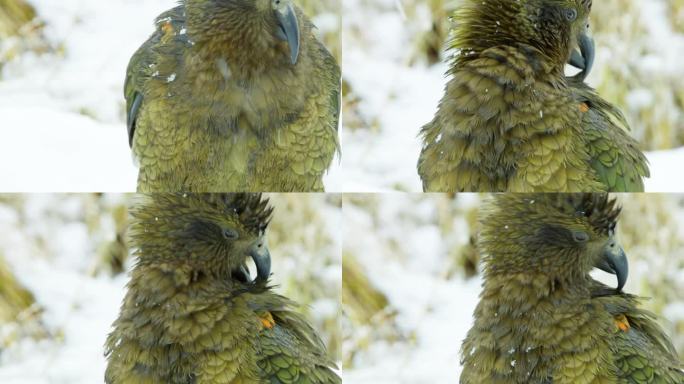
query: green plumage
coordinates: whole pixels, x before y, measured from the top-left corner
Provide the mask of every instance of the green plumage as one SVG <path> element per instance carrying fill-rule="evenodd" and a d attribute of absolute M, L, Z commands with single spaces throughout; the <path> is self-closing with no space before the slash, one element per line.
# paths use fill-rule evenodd
<path fill-rule="evenodd" d="M 479 246 L 484 265 L 484 281 L 479 303 L 474 314 L 475 321 L 462 345 L 462 384 L 511 384 L 660 383 L 675 384 L 684 382 L 684 372 L 672 344 L 655 321 L 654 315 L 639 308 L 639 299 L 620 290 L 627 276 L 626 256 L 613 237 L 619 210 L 606 194 L 569 195 L 565 194 L 507 194 L 495 196 L 484 210 Z M 592 279 L 590 272 L 594 267 L 609 270 L 618 276 L 618 289 L 608 287 Z"/>
<path fill-rule="evenodd" d="M 594 60 L 592 55 L 584 71 L 575 78 L 565 77 L 564 68 L 576 47 L 588 48 L 587 27 L 591 0 L 493 0 L 489 1 L 467 0 L 455 17 L 456 28 L 451 48 L 456 52 L 449 72 L 450 78 L 434 119 L 422 128 L 423 147 L 418 164 L 424 190 L 437 192 L 477 191 L 551 192 L 643 191 L 643 178 L 649 175 L 647 163 L 636 142 L 625 131 L 627 125 L 618 109 L 603 99 L 583 82 Z"/>
<path fill-rule="evenodd" d="M 270 269 L 270 257 L 264 242 L 264 233 L 272 211 L 259 195 L 178 195 L 156 194 L 144 197 L 134 210 L 131 230 L 132 246 L 137 249 L 138 262 L 133 271 L 120 314 L 106 343 L 107 368 L 104 379 L 107 384 L 162 383 L 179 384 L 278 383 L 342 383 L 340 378 L 331 369 L 334 365 L 326 355 L 325 347 L 314 330 L 301 315 L 293 311 L 295 304 L 287 298 L 273 293 L 266 284 Z M 246 258 L 253 257 L 257 268 L 257 278 L 252 281 L 246 271 Z"/>
<path fill-rule="evenodd" d="M 139 164 L 138 192 L 162 192 L 193 191 L 200 192 L 323 191 L 322 179 L 338 148 L 337 130 L 340 110 L 340 70 L 334 58 L 313 35 L 313 26 L 306 16 L 288 0 L 234 0 L 230 1 L 184 0 L 180 5 L 160 15 L 156 21 L 156 30 L 132 57 L 128 66 L 124 92 L 127 103 L 129 137 L 133 152 Z"/>
<path fill-rule="evenodd" d="M 569 79 L 568 83 L 572 90 L 575 102 L 587 106 L 587 111 L 582 113 L 582 126 L 583 138 L 589 151 L 590 165 L 601 184 L 601 190 L 616 192 L 644 192 L 643 178 L 650 175 L 646 158 L 638 147 L 638 143 L 625 131 L 630 130 L 623 114 L 613 105 L 604 100 L 591 88 L 577 79 Z"/>

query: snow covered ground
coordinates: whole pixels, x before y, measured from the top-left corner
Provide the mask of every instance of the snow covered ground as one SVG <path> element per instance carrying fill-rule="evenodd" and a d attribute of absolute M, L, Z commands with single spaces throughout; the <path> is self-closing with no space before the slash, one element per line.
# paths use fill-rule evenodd
<path fill-rule="evenodd" d="M 388 270 L 380 274 L 378 286 L 389 289 L 390 284 L 402 281 L 402 288 L 396 290 L 395 294 L 402 296 L 394 298 L 400 312 L 400 324 L 415 334 L 416 342 L 394 344 L 387 342 L 380 342 L 370 347 L 368 351 L 357 357 L 364 362 L 353 369 L 344 368 L 343 383 L 356 384 L 456 384 L 461 371 L 459 351 L 461 342 L 472 324 L 472 316 L 480 289 L 480 279 L 462 281 L 458 280 L 444 281 L 431 275 L 411 276 L 412 271 L 399 268 L 394 262 L 383 266 Z"/>
<path fill-rule="evenodd" d="M 375 340 L 366 350 L 357 351 L 350 367 L 344 366 L 344 382 L 356 384 L 369 383 L 445 383 L 456 383 L 460 372 L 459 361 L 460 342 L 470 327 L 472 314 L 480 288 L 480 279 L 446 278 L 449 262 L 449 241 L 445 241 L 437 220 L 440 207 L 444 209 L 444 196 L 407 194 L 386 194 L 381 196 L 353 197 L 345 200 L 343 207 L 344 225 L 344 253 L 353 255 L 364 268 L 373 285 L 387 296 L 391 307 L 398 312 L 396 320 L 400 333 L 410 336 L 397 342 Z M 468 226 L 463 217 L 453 217 L 454 236 L 459 243 L 466 243 L 469 237 Z M 462 195 L 458 202 L 467 208 L 478 202 L 478 197 Z M 357 333 L 360 329 L 352 329 L 348 332 Z M 372 323 L 370 333 L 376 326 Z"/>
<path fill-rule="evenodd" d="M 19 211 L 0 204 L 0 230 L 3 234 L 0 244 L 0 249 L 19 281 L 35 295 L 37 303 L 45 309 L 43 320 L 52 337 L 37 342 L 30 339 L 23 339 L 0 354 L 0 382 L 16 384 L 79 383 L 85 384 L 102 382 L 104 368 L 103 345 L 113 319 L 117 316 L 127 278 L 124 274 L 112 279 L 105 276 L 93 277 L 88 274 L 94 265 L 96 251 L 95 238 L 83 221 L 85 214 L 84 198 L 74 195 L 34 195 L 28 197 L 23 210 Z M 113 222 L 104 220 L 102 233 L 115 233 Z M 120 201 L 123 196 L 112 196 L 113 201 Z"/>
<path fill-rule="evenodd" d="M 24 191 L 45 192 L 68 191 L 134 191 L 137 173 L 129 151 L 124 120 L 123 81 L 128 60 L 133 52 L 153 32 L 153 20 L 159 13 L 175 4 L 174 0 L 111 1 L 69 0 L 65 1 L 37 0 L 31 2 L 47 24 L 46 34 L 52 43 L 62 48 L 57 53 L 37 57 L 30 53 L 5 66 L 0 86 L 0 124 L 7 132 L 0 146 L 0 174 L 4 191 Z"/>
<path fill-rule="evenodd" d="M 177 0 L 109 0 L 105 1 L 83 0 L 30 0 L 47 24 L 46 35 L 59 48 L 56 53 L 38 57 L 30 53 L 6 65 L 0 81 L 0 124 L 5 134 L 0 143 L 0 178 L 3 191 L 32 192 L 55 192 L 59 191 L 84 192 L 101 191 L 122 192 L 135 190 L 137 171 L 134 165 L 127 142 L 123 93 L 123 82 L 129 58 L 154 30 L 153 19 L 163 11 L 177 5 Z M 329 189 L 340 189 L 339 162 L 336 158 L 325 181 Z M 331 24 L 328 18 L 321 18 L 321 24 Z"/>
<path fill-rule="evenodd" d="M 420 192 L 421 186 L 416 164 L 422 145 L 418 136 L 421 127 L 432 119 L 443 92 L 447 67 L 444 63 L 429 66 L 416 57 L 417 38 L 431 30 L 432 24 L 428 2 L 405 0 L 345 0 L 343 4 L 343 75 L 356 100 L 356 110 L 346 109 L 341 143 L 343 151 L 341 172 L 345 191 L 351 192 L 366 191 L 379 192 L 393 190 Z M 684 74 L 681 64 L 684 36 L 668 28 L 666 0 L 632 1 L 632 6 L 641 8 L 639 15 L 647 18 L 644 55 L 618 66 L 621 73 L 632 71 L 636 68 L 652 75 L 665 73 Z M 673 176 L 680 173 L 677 166 L 684 161 L 684 148 L 648 153 L 652 177 L 646 181 L 646 191 L 653 192 L 684 191 L 684 178 Z M 596 87 L 610 60 L 614 60 L 626 51 L 633 56 L 635 51 L 625 46 L 623 41 L 612 42 L 623 46 L 599 47 L 596 66 L 587 81 Z M 654 83 L 659 89 L 638 89 L 628 95 L 629 108 L 635 108 L 640 111 L 654 109 L 654 93 L 669 92 L 668 84 Z M 677 116 L 669 129 L 682 131 L 682 113 L 674 106 L 651 113 Z M 359 114 L 363 122 L 362 126 L 350 126 L 359 120 L 351 114 Z M 631 24 L 630 14 L 623 21 Z M 457 2 L 446 0 L 446 4 Z"/>
<path fill-rule="evenodd" d="M 110 214 L 105 210 L 115 205 L 130 203 L 129 196 L 117 194 L 104 196 L 101 208 L 95 207 L 96 195 L 64 194 L 35 194 L 15 197 L 24 202 L 12 204 L 0 202 L 0 252 L 21 284 L 34 294 L 38 305 L 44 309 L 42 320 L 50 336 L 39 341 L 24 337 L 0 352 L 0 384 L 90 384 L 103 382 L 105 366 L 103 351 L 104 342 L 118 313 L 128 277 L 126 273 L 111 278 L 106 273 L 94 274 L 98 252 L 103 243 L 114 240 L 115 225 Z M 334 324 L 339 316 L 341 277 L 341 211 L 339 204 L 322 194 L 301 194 L 284 198 L 272 197 L 280 201 L 269 231 L 280 227 L 278 236 L 268 236 L 273 260 L 273 282 L 277 291 L 310 306 L 302 308 L 320 332 L 326 323 Z M 301 210 L 319 213 L 305 221 L 293 223 L 294 214 L 286 214 L 288 204 Z M 0 343 L 10 330 L 12 326 L 0 326 Z M 87 218 L 99 217 L 98 225 L 93 225 Z M 331 336 L 323 333 L 323 338 L 328 342 Z M 336 327 L 329 330 L 338 334 Z M 133 265 L 129 259 L 128 268 Z"/>

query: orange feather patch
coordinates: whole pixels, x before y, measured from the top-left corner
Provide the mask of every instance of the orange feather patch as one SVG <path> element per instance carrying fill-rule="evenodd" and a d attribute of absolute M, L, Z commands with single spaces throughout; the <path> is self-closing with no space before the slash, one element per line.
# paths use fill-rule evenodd
<path fill-rule="evenodd" d="M 614 319 L 616 325 L 621 331 L 626 332 L 630 329 L 630 325 L 628 320 L 624 314 L 622 314 L 615 316 Z"/>
<path fill-rule="evenodd" d="M 271 313 L 270 312 L 266 312 L 263 314 L 259 314 L 259 319 L 264 328 L 271 329 L 276 325 L 275 321 Z"/>

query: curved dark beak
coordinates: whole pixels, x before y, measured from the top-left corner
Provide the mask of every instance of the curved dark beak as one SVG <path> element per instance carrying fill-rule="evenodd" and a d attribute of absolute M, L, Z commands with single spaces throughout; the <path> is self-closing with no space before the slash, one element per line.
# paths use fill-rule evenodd
<path fill-rule="evenodd" d="M 293 65 L 297 63 L 299 53 L 300 41 L 300 31 L 294 7 L 288 3 L 289 4 L 275 10 L 276 16 L 279 24 L 279 28 L 276 33 L 280 39 L 287 42 L 290 48 L 290 58 Z"/>
<path fill-rule="evenodd" d="M 269 251 L 264 238 L 262 237 L 250 248 L 249 254 L 252 258 L 256 266 L 257 272 L 257 276 L 254 282 L 263 282 L 267 281 L 270 275 L 271 263 L 271 259 Z"/>
<path fill-rule="evenodd" d="M 568 62 L 570 65 L 582 70 L 575 77 L 582 81 L 584 81 L 589 74 L 593 66 L 595 55 L 595 44 L 593 39 L 588 34 L 588 30 L 579 35 L 578 41 L 579 51 L 574 48 Z"/>
<path fill-rule="evenodd" d="M 627 279 L 629 270 L 628 265 L 628 261 L 625 253 L 621 246 L 613 239 L 604 247 L 602 255 L 594 266 L 606 272 L 616 275 L 618 282 L 617 291 L 621 291 L 625 284 Z"/>

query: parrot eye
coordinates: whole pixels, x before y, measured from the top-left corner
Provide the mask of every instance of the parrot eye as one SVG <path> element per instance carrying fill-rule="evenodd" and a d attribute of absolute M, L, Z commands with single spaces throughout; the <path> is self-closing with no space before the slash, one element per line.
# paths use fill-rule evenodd
<path fill-rule="evenodd" d="M 238 232 L 232 229 L 224 229 L 223 232 L 223 237 L 228 240 L 235 240 L 239 238 L 239 236 Z"/>
<path fill-rule="evenodd" d="M 577 18 L 578 14 L 576 9 L 572 8 L 569 8 L 564 11 L 564 15 L 567 21 L 573 21 Z"/>
<path fill-rule="evenodd" d="M 573 238 L 576 242 L 581 243 L 587 242 L 589 240 L 589 236 L 586 232 L 580 231 L 573 231 Z"/>

